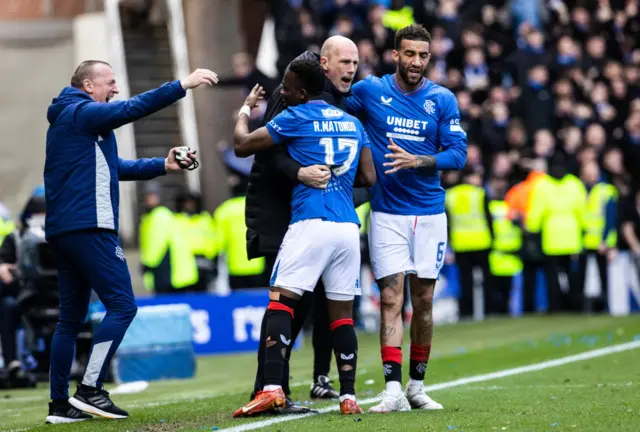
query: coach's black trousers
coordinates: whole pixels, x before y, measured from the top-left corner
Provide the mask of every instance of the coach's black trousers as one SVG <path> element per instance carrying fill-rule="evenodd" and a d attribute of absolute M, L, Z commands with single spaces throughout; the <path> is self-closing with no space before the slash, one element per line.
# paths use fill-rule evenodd
<path fill-rule="evenodd" d="M 328 309 L 324 287 L 321 280 L 319 280 L 314 292 L 305 292 L 294 310 L 294 317 L 292 321 L 292 330 L 291 335 L 292 341 L 296 340 L 305 322 L 309 312 L 313 312 L 313 332 L 312 341 L 314 352 L 314 369 L 313 376 L 315 381 L 318 375 L 328 375 L 330 367 L 332 348 L 332 337 L 329 327 Z M 254 388 L 251 398 L 253 398 L 256 392 L 262 390 L 264 379 L 265 346 L 260 342 L 258 353 L 258 365 Z M 286 361 L 284 366 L 282 387 L 284 392 L 288 395 L 290 394 L 289 381 L 290 376 L 289 365 L 289 360 L 294 343 L 291 343 L 288 348 Z M 276 255 L 266 256 L 265 272 L 270 275 L 275 263 Z M 266 337 L 266 318 L 262 319 L 260 340 L 263 341 Z"/>

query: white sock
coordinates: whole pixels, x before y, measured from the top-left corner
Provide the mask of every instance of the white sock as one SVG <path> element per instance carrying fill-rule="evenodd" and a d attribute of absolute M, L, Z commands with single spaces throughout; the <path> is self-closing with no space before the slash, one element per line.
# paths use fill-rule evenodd
<path fill-rule="evenodd" d="M 420 388 L 420 389 L 424 387 L 424 382 L 420 380 L 415 380 L 410 378 L 408 384 L 408 388 Z"/>
<path fill-rule="evenodd" d="M 402 390 L 401 383 L 397 381 L 388 381 L 386 384 L 386 391 L 391 394 L 395 394 L 402 393 Z"/>
<path fill-rule="evenodd" d="M 349 399 L 353 401 L 355 401 L 356 400 L 355 395 L 347 394 L 343 395 L 342 394 L 339 398 L 339 401 L 342 402 L 345 400 Z"/>
<path fill-rule="evenodd" d="M 272 391 L 277 390 L 282 388 L 281 385 L 267 385 L 262 389 L 265 391 Z"/>

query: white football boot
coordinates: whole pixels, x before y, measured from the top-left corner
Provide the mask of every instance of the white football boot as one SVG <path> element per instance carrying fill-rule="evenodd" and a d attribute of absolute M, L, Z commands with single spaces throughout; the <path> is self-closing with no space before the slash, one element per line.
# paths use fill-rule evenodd
<path fill-rule="evenodd" d="M 430 398 L 424 391 L 424 386 L 421 382 L 420 385 L 407 385 L 406 393 L 406 397 L 412 409 L 433 410 L 438 410 L 443 409 L 443 406 L 439 403 Z"/>
<path fill-rule="evenodd" d="M 380 403 L 368 409 L 368 411 L 374 413 L 384 413 L 404 411 L 410 411 L 411 407 L 404 393 L 400 392 L 396 393 L 392 393 L 385 390 L 381 393 L 379 395 L 382 399 Z"/>

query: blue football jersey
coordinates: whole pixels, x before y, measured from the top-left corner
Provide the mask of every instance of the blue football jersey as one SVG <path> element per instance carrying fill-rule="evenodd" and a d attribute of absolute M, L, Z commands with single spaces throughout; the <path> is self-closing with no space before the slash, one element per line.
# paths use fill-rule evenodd
<path fill-rule="evenodd" d="M 362 146 L 369 146 L 364 128 L 358 119 L 320 100 L 314 100 L 304 104 L 288 108 L 267 124 L 267 129 L 276 144 L 287 144 L 290 156 L 303 166 L 322 164 L 331 167 L 331 178 L 326 189 L 315 189 L 302 184 L 294 186 L 292 198 L 292 224 L 301 220 L 318 218 L 329 221 L 359 223 L 359 219 L 355 211 L 353 201 L 353 188 Z"/>
<path fill-rule="evenodd" d="M 388 176 L 383 173 L 390 168 L 382 164 L 393 160 L 383 157 L 391 151 L 387 148 L 390 137 L 399 146 L 413 155 L 435 155 L 437 170 L 462 169 L 466 162 L 466 134 L 460 125 L 460 116 L 456 99 L 451 91 L 425 79 L 415 91 L 407 92 L 400 88 L 394 75 L 386 75 L 381 78 L 370 76 L 355 84 L 352 89 L 352 94 L 347 100 L 348 111 L 355 114 L 364 113 L 365 129 L 372 144 L 372 153 L 377 175 L 377 181 L 372 191 L 371 209 L 375 211 L 401 215 L 433 215 L 444 213 L 445 191 L 440 185 L 439 173 L 426 174 L 414 169 L 401 170 Z"/>

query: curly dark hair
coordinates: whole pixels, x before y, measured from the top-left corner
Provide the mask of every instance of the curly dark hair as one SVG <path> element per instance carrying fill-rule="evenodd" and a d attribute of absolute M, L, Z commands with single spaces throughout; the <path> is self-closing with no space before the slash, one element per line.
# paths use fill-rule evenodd
<path fill-rule="evenodd" d="M 398 50 L 403 40 L 423 41 L 431 43 L 431 35 L 422 25 L 418 24 L 412 24 L 397 31 L 395 35 L 395 49 Z"/>
<path fill-rule="evenodd" d="M 295 60 L 291 62 L 288 68 L 291 72 L 295 73 L 302 87 L 308 92 L 310 96 L 318 96 L 323 92 L 325 84 L 325 74 L 319 62 L 315 60 L 310 60 L 303 59 L 299 60 Z"/>

